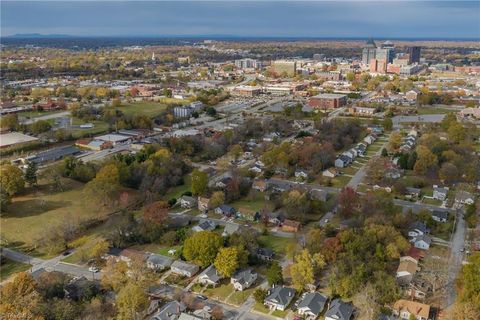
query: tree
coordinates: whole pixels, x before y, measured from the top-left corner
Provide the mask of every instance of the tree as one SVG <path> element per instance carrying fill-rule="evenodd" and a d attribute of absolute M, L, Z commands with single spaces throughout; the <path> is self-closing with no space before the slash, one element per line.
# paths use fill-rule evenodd
<path fill-rule="evenodd" d="M 257 288 L 254 292 L 253 294 L 254 298 L 257 303 L 263 303 L 267 295 L 267 290 L 262 288 Z"/>
<path fill-rule="evenodd" d="M 11 196 L 15 195 L 24 190 L 25 181 L 23 176 L 23 172 L 17 167 L 8 163 L 0 165 L 0 186 L 3 192 Z"/>
<path fill-rule="evenodd" d="M 283 276 L 282 269 L 281 267 L 277 261 L 272 261 L 270 265 L 267 270 L 266 275 L 269 285 L 278 284 L 284 283 L 283 282 Z"/>
<path fill-rule="evenodd" d="M 215 260 L 214 264 L 217 271 L 224 277 L 230 277 L 239 267 L 239 252 L 238 248 L 234 247 L 229 247 L 225 248 L 221 248 L 218 253 Z"/>
<path fill-rule="evenodd" d="M 309 253 L 308 249 L 305 249 L 295 256 L 295 263 L 291 267 L 291 275 L 294 286 L 298 291 L 302 291 L 307 285 L 313 285 L 315 281 L 315 275 L 319 270 L 325 266 L 325 262 L 324 257 L 319 254 L 314 254 L 313 256 Z"/>
<path fill-rule="evenodd" d="M 109 244 L 105 239 L 101 239 L 96 242 L 91 251 L 91 257 L 97 260 L 98 261 L 107 253 L 110 245 Z"/>
<path fill-rule="evenodd" d="M 64 288 L 70 279 L 67 275 L 61 272 L 53 271 L 51 272 L 45 272 L 41 274 L 36 281 L 36 290 L 46 299 L 60 298 L 61 300 L 64 296 Z"/>
<path fill-rule="evenodd" d="M 391 131 L 393 126 L 393 122 L 392 119 L 387 117 L 387 118 L 384 119 L 382 123 L 383 126 L 386 131 Z"/>
<path fill-rule="evenodd" d="M 211 208 L 215 208 L 225 203 L 225 195 L 223 191 L 215 191 L 212 195 L 210 200 L 210 204 Z"/>
<path fill-rule="evenodd" d="M 17 114 L 9 114 L 2 116 L 0 119 L 0 127 L 3 129 L 12 130 L 12 131 L 16 130 L 20 127 L 20 123 L 19 123 Z"/>
<path fill-rule="evenodd" d="M 146 223 L 155 225 L 156 226 L 162 226 L 168 217 L 168 212 L 169 206 L 167 202 L 163 201 L 158 201 L 148 205 L 144 208 L 144 213 L 143 218 Z"/>
<path fill-rule="evenodd" d="M 449 128 L 448 129 L 448 135 L 450 140 L 456 143 L 464 142 L 467 136 L 467 132 L 465 127 L 460 123 L 456 122 L 452 124 L 451 124 Z"/>
<path fill-rule="evenodd" d="M 49 131 L 51 128 L 51 126 L 49 122 L 44 120 L 39 120 L 37 121 L 36 121 L 32 124 L 30 130 L 31 128 L 32 133 L 37 134 L 43 133 Z"/>
<path fill-rule="evenodd" d="M 355 190 L 349 187 L 344 187 L 341 191 L 338 196 L 338 202 L 340 210 L 340 214 L 344 217 L 350 217 L 358 207 L 359 203 L 359 199 L 358 195 Z"/>
<path fill-rule="evenodd" d="M 183 251 L 183 255 L 186 260 L 194 262 L 202 267 L 206 267 L 214 262 L 216 257 L 219 250 L 222 246 L 223 240 L 221 236 L 213 232 L 209 231 L 203 231 L 192 234 L 192 236 L 186 239 L 184 244 Z"/>
<path fill-rule="evenodd" d="M 192 189 L 192 193 L 195 195 L 203 195 L 207 191 L 208 183 L 208 174 L 197 169 L 195 169 L 192 173 L 191 177 Z"/>
<path fill-rule="evenodd" d="M 133 282 L 129 282 L 126 286 L 119 291 L 116 302 L 118 307 L 118 314 L 117 319 L 122 320 L 128 320 L 143 319 L 141 313 L 148 305 L 148 298 L 143 288 Z"/>
<path fill-rule="evenodd" d="M 417 157 L 414 168 L 415 172 L 419 173 L 420 174 L 425 174 L 437 166 L 438 160 L 437 156 L 433 153 L 426 147 L 422 145 L 418 145 L 416 149 Z"/>
<path fill-rule="evenodd" d="M 113 164 L 108 164 L 103 167 L 100 170 L 96 175 L 94 179 L 87 183 L 86 187 L 86 191 L 93 197 L 101 201 L 105 205 L 114 199 L 118 194 L 120 190 L 120 176 L 118 168 Z"/>
<path fill-rule="evenodd" d="M 27 167 L 24 178 L 27 183 L 31 186 L 33 186 L 37 184 L 37 171 L 38 169 L 36 163 L 32 162 L 29 162 L 27 166 Z"/>
<path fill-rule="evenodd" d="M 104 274 L 101 279 L 101 283 L 103 288 L 109 290 L 113 289 L 115 292 L 119 292 L 120 289 L 124 287 L 128 280 L 128 274 L 127 276 L 128 269 L 128 265 L 123 261 L 116 262 L 114 259 L 108 259 L 106 265 L 104 269 Z"/>
<path fill-rule="evenodd" d="M 439 171 L 439 176 L 442 181 L 447 184 L 451 184 L 459 180 L 459 171 L 455 165 L 451 163 L 447 162 L 443 163 Z"/>
<path fill-rule="evenodd" d="M 387 146 L 388 151 L 392 153 L 396 151 L 402 144 L 402 135 L 398 132 L 393 132 L 390 136 L 389 142 Z"/>

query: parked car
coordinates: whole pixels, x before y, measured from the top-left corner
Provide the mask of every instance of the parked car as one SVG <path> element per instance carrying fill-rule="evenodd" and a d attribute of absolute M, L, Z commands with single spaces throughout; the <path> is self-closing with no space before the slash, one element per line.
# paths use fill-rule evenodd
<path fill-rule="evenodd" d="M 92 266 L 87 269 L 91 272 L 95 273 L 99 272 L 99 269 L 97 267 L 93 266 Z"/>

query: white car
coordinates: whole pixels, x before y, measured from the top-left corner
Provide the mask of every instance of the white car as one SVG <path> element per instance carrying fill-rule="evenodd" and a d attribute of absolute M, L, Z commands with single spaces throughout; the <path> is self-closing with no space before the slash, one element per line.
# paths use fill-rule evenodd
<path fill-rule="evenodd" d="M 329 219 L 325 219 L 324 222 L 324 223 L 328 223 L 329 221 Z"/>

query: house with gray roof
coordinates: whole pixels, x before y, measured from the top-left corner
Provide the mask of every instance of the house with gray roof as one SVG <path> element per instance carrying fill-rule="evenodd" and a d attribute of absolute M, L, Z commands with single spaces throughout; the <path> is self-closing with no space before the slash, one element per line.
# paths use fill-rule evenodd
<path fill-rule="evenodd" d="M 353 314 L 354 309 L 352 305 L 348 303 L 346 303 L 339 299 L 334 299 L 330 304 L 330 305 L 328 309 L 325 314 L 325 320 L 350 320 Z"/>
<path fill-rule="evenodd" d="M 185 195 L 183 195 L 179 200 L 180 206 L 183 208 L 192 208 L 196 206 L 197 204 L 197 200 L 193 197 Z"/>
<path fill-rule="evenodd" d="M 431 244 L 432 240 L 431 238 L 425 235 L 421 235 L 417 237 L 415 237 L 409 242 L 413 243 L 414 247 L 421 249 L 428 250 Z"/>
<path fill-rule="evenodd" d="M 191 228 L 195 232 L 207 231 L 211 231 L 215 230 L 216 226 L 217 226 L 215 222 L 211 220 L 206 220 L 202 221 L 197 225 Z"/>
<path fill-rule="evenodd" d="M 256 280 L 258 276 L 256 272 L 252 271 L 252 269 L 248 268 L 249 269 L 240 270 L 234 273 L 231 277 L 231 284 L 233 284 L 235 290 L 242 291 L 249 288 Z"/>
<path fill-rule="evenodd" d="M 304 294 L 303 294 L 299 301 L 297 309 L 299 314 L 305 316 L 309 320 L 317 319 L 325 307 L 325 305 L 328 299 L 327 297 L 316 292 L 309 292 Z"/>
<path fill-rule="evenodd" d="M 236 223 L 226 223 L 225 226 L 223 233 L 222 231 L 222 236 L 226 237 L 227 236 L 231 235 L 238 231 L 240 229 L 240 225 Z"/>
<path fill-rule="evenodd" d="M 443 223 L 447 222 L 448 218 L 448 213 L 449 212 L 445 211 L 434 210 L 432 213 L 432 219 L 438 222 L 442 222 Z"/>
<path fill-rule="evenodd" d="M 449 189 L 448 187 L 440 187 L 436 185 L 433 185 L 433 198 L 439 200 L 443 201 L 446 200 Z"/>
<path fill-rule="evenodd" d="M 427 227 L 425 223 L 418 221 L 414 221 L 416 222 L 412 223 L 409 229 L 408 234 L 409 237 L 415 237 L 429 233 L 429 229 Z"/>
<path fill-rule="evenodd" d="M 158 310 L 150 319 L 151 320 L 175 320 L 179 319 L 181 313 L 185 311 L 186 307 L 184 303 L 174 300 L 167 303 Z"/>
<path fill-rule="evenodd" d="M 181 260 L 177 260 L 172 263 L 171 268 L 172 272 L 181 275 L 188 277 L 192 277 L 194 275 L 199 271 L 199 267 L 197 265 L 185 262 Z"/>
<path fill-rule="evenodd" d="M 147 267 L 156 271 L 163 270 L 164 270 L 170 267 L 174 260 L 170 258 L 162 255 L 152 253 L 146 258 Z"/>
<path fill-rule="evenodd" d="M 198 282 L 203 285 L 207 285 L 216 286 L 220 280 L 222 278 L 213 264 L 212 264 L 203 271 L 198 277 Z"/>
<path fill-rule="evenodd" d="M 267 295 L 264 301 L 264 305 L 268 307 L 273 310 L 278 310 L 285 311 L 286 309 L 292 301 L 295 295 L 295 289 L 287 287 L 281 286 L 274 286 L 268 290 Z"/>

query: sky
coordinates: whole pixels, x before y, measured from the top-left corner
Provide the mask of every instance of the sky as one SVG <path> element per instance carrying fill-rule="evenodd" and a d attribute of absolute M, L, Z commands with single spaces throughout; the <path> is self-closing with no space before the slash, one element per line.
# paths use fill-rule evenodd
<path fill-rule="evenodd" d="M 290 1 L 108 1 L 88 1 L 84 0 L 70 1 L 7 1 L 1 0 L 1 36 L 30 33 L 51 34 L 64 34 L 80 36 L 197 36 L 220 35 L 251 37 L 364 37 L 399 38 L 480 38 L 480 1 Z"/>

